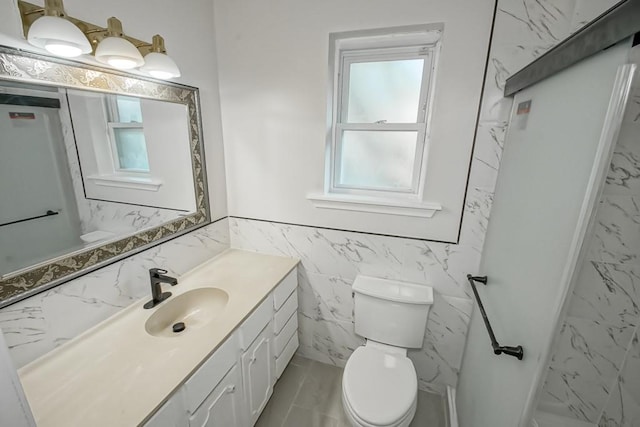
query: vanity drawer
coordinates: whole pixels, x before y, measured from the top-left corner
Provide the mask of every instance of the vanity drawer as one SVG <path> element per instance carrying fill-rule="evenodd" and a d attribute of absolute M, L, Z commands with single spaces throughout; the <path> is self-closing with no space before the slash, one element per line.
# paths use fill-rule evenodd
<path fill-rule="evenodd" d="M 184 384 L 186 406 L 189 413 L 193 414 L 211 392 L 216 385 L 224 378 L 226 373 L 233 367 L 237 360 L 238 339 L 236 334 L 232 334 L 204 363 Z"/>
<path fill-rule="evenodd" d="M 276 360 L 276 379 L 280 377 L 294 354 L 299 345 L 297 333 L 289 340 L 283 352 Z"/>
<path fill-rule="evenodd" d="M 242 351 L 246 350 L 270 321 L 273 315 L 273 297 L 271 293 L 249 316 L 240 327 L 240 347 Z"/>
<path fill-rule="evenodd" d="M 294 291 L 289 297 L 288 299 L 276 313 L 274 317 L 274 333 L 279 334 L 282 329 L 293 313 L 297 311 L 298 304 L 297 291 Z"/>
<path fill-rule="evenodd" d="M 297 313 L 294 313 L 288 321 L 284 327 L 274 338 L 274 354 L 276 357 L 280 356 L 284 349 L 286 345 L 292 336 L 297 333 L 298 326 L 298 322 Z"/>
<path fill-rule="evenodd" d="M 295 268 L 278 284 L 273 293 L 274 297 L 274 307 L 276 311 L 283 305 L 291 294 L 297 287 L 297 269 Z"/>

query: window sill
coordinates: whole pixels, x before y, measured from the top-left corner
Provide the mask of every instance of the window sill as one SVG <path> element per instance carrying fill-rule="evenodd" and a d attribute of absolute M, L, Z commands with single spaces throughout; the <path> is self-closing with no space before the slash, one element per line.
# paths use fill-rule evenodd
<path fill-rule="evenodd" d="M 163 184 L 162 180 L 145 177 L 136 177 L 112 175 L 94 175 L 86 177 L 97 185 L 109 187 L 114 187 L 157 192 Z"/>
<path fill-rule="evenodd" d="M 442 210 L 442 206 L 438 203 L 430 202 L 412 202 L 399 200 L 381 199 L 369 197 L 337 194 L 311 194 L 306 197 L 313 202 L 316 207 L 320 208 L 344 210 L 404 216 L 428 218 L 433 217 L 436 212 Z"/>

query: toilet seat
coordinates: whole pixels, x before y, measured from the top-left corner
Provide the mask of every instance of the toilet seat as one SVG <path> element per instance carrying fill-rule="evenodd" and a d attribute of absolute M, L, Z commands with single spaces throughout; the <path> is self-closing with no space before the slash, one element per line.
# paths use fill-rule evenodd
<path fill-rule="evenodd" d="M 382 426 L 374 424 L 369 423 L 362 419 L 358 417 L 354 410 L 350 405 L 347 398 L 344 394 L 342 396 L 343 400 L 343 405 L 345 413 L 353 426 L 362 427 L 408 427 L 413 419 L 416 411 L 417 405 L 417 397 L 414 402 L 409 412 L 401 419 L 394 423 L 390 425 Z"/>
<path fill-rule="evenodd" d="M 384 346 L 377 343 L 357 348 L 347 362 L 344 372 L 342 385 L 345 408 L 358 424 L 368 427 L 408 425 L 414 415 L 417 398 L 417 377 L 413 363 L 398 349 L 390 346 L 386 352 Z"/>

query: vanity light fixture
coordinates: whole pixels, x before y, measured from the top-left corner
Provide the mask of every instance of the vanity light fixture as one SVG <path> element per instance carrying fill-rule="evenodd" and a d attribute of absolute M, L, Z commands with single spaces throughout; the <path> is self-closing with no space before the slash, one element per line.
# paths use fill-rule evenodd
<path fill-rule="evenodd" d="M 53 55 L 65 57 L 75 57 L 92 52 L 92 48 L 85 34 L 73 23 L 65 18 L 65 16 L 62 0 L 45 0 L 44 15 L 35 20 L 29 29 L 27 36 L 28 42 L 33 45 L 45 49 Z"/>
<path fill-rule="evenodd" d="M 45 0 L 45 8 L 22 0 L 17 0 L 25 36 L 31 44 L 43 48 L 56 55 L 69 57 L 93 53 L 97 61 L 115 68 L 126 70 L 138 68 L 143 72 L 157 79 L 167 79 L 179 77 L 181 73 L 174 60 L 166 54 L 164 39 L 158 35 L 154 36 L 152 43 L 133 38 L 123 33 L 122 24 L 116 17 L 108 18 L 108 27 L 106 28 L 69 16 L 64 12 L 62 0 Z"/>
<path fill-rule="evenodd" d="M 95 54 L 96 60 L 102 63 L 107 64 L 115 68 L 122 69 L 132 69 L 142 66 L 145 62 L 142 56 L 136 47 L 129 41 L 123 37 L 122 24 L 117 18 L 111 16 L 108 21 L 107 37 L 100 41 L 96 49 Z"/>
<path fill-rule="evenodd" d="M 174 60 L 166 54 L 166 50 L 164 44 L 164 39 L 159 35 L 154 35 L 152 41 L 151 52 L 147 54 L 144 58 L 145 63 L 141 70 L 158 79 L 167 79 L 179 77 L 181 74 L 179 69 Z"/>

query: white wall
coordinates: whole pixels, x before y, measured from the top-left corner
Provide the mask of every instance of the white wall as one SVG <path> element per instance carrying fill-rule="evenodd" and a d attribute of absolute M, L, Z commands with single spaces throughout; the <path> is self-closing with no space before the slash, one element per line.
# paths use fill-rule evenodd
<path fill-rule="evenodd" d="M 124 0 L 96 1 L 78 0 L 65 0 L 65 11 L 71 16 L 104 26 L 108 17 L 117 16 L 123 23 L 124 31 L 130 36 L 150 42 L 153 35 L 160 34 L 164 37 L 168 52 L 180 67 L 183 76 L 174 81 L 198 87 L 200 91 L 204 134 L 206 162 L 213 219 L 224 217 L 227 213 L 224 157 L 221 130 L 214 29 L 212 24 L 213 20 L 213 5 L 211 0 L 196 0 L 185 3 L 169 0 L 159 0 L 152 3 L 144 2 L 132 2 Z M 38 51 L 24 40 L 17 4 L 14 0 L 4 0 L 0 5 L 0 44 Z M 43 0 L 32 0 L 33 4 L 43 4 Z M 87 62 L 95 62 L 90 58 L 82 58 Z"/>
<path fill-rule="evenodd" d="M 220 68 L 220 84 L 229 189 L 230 214 L 236 216 L 453 242 L 457 241 L 490 32 L 494 0 L 485 0 L 461 3 L 444 0 L 406 0 L 391 2 L 384 0 L 323 1 L 314 3 L 302 3 L 292 0 L 274 2 L 219 0 L 215 2 L 217 45 Z M 325 151 L 327 124 L 328 63 L 329 33 L 336 32 L 444 22 L 442 49 L 437 71 L 425 194 L 425 200 L 441 203 L 445 209 L 429 219 L 316 208 L 306 195 L 324 192 Z"/>

